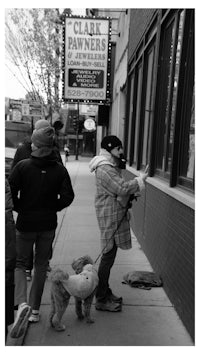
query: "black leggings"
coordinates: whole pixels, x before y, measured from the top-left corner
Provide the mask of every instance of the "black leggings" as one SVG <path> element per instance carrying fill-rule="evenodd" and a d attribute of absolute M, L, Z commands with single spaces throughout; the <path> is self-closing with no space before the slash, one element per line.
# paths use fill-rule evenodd
<path fill-rule="evenodd" d="M 112 294 L 112 292 L 110 288 L 109 287 L 109 282 L 110 272 L 112 267 L 114 263 L 117 252 L 117 247 L 115 243 L 112 249 L 108 252 L 102 255 L 98 271 L 99 282 L 96 293 L 96 297 L 97 301 L 102 302 L 106 302 L 108 296 Z"/>

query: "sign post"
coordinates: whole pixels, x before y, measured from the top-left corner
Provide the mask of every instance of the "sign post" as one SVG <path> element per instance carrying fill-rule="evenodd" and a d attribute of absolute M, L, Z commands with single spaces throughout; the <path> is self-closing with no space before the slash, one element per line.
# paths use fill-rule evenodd
<path fill-rule="evenodd" d="M 111 63 L 111 19 L 108 17 L 90 17 L 72 16 L 66 14 L 63 20 L 63 60 L 62 64 L 63 74 L 63 101 L 65 102 L 78 103 L 78 113 L 76 133 L 76 160 L 78 160 L 79 138 L 79 103 L 88 104 L 110 104 L 110 85 Z M 95 130 L 95 122 L 89 120 L 86 124 L 86 130 L 91 131 Z"/>

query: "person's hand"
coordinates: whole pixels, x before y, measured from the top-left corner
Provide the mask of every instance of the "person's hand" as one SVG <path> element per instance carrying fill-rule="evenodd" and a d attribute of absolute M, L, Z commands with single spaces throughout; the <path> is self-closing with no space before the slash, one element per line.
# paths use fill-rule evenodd
<path fill-rule="evenodd" d="M 140 176 L 143 181 L 147 181 L 146 180 L 148 176 L 148 173 L 140 173 Z"/>
<path fill-rule="evenodd" d="M 135 178 L 137 181 L 139 186 L 139 190 L 142 191 L 145 187 L 145 182 L 148 176 L 148 165 L 147 165 L 144 172 L 142 172 L 138 175 L 140 176 Z"/>
<path fill-rule="evenodd" d="M 145 169 L 144 173 L 140 173 L 140 177 L 141 177 L 143 181 L 147 181 L 146 180 L 148 176 L 148 172 L 149 166 L 148 164 Z"/>

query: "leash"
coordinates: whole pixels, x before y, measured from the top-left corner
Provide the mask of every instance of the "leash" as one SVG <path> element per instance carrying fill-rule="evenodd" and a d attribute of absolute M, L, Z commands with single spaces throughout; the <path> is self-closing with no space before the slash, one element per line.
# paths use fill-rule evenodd
<path fill-rule="evenodd" d="M 135 198 L 136 202 L 137 200 L 138 195 L 137 194 L 134 194 L 130 195 L 125 211 L 125 212 L 120 221 L 119 224 L 118 224 L 116 229 L 106 243 L 106 244 L 96 259 L 94 263 L 95 265 L 96 263 L 101 256 L 102 254 L 103 256 L 103 251 L 105 250 L 107 246 L 118 230 L 122 223 L 126 215 L 127 215 L 128 209 L 130 209 L 132 205 L 132 202 Z"/>

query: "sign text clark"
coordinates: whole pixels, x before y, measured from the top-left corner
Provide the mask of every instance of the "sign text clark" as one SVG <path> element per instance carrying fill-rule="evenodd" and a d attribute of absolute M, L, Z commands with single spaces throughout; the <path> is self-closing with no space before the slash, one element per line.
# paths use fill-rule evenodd
<path fill-rule="evenodd" d="M 78 101 L 103 101 L 107 99 L 107 86 L 108 64 L 109 26 L 110 26 L 109 19 L 78 18 L 74 17 L 66 17 L 65 28 L 65 56 L 64 79 L 64 99 Z"/>

